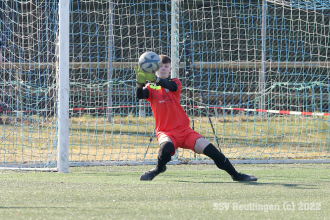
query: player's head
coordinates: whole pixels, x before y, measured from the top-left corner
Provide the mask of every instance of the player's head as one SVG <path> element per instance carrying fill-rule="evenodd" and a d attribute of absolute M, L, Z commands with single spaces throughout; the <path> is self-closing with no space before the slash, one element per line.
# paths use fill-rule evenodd
<path fill-rule="evenodd" d="M 156 73 L 156 74 L 159 78 L 166 79 L 164 78 L 169 78 L 170 73 L 172 69 L 171 66 L 171 58 L 166 55 L 159 55 L 161 61 L 161 65 L 159 70 Z"/>

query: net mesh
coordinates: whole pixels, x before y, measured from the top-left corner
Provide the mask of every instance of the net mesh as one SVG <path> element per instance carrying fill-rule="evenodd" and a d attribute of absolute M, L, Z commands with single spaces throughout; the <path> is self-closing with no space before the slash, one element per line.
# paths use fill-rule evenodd
<path fill-rule="evenodd" d="M 171 57 L 180 60 L 179 78 L 182 82 L 182 105 L 190 119 L 192 128 L 218 147 L 231 159 L 325 159 L 329 157 L 329 119 L 325 113 L 329 113 L 329 82 L 330 8 L 327 1 L 283 1 L 270 0 L 263 6 L 262 1 L 225 0 L 221 1 L 184 1 L 179 2 L 179 57 Z M 133 70 L 141 53 L 149 50 L 162 54 L 171 55 L 171 1 L 139 1 L 71 0 L 70 25 L 70 127 L 69 160 L 72 164 L 146 161 L 156 161 L 159 147 L 155 136 L 153 116 L 148 102 L 136 99 L 135 74 Z M 1 164 L 44 164 L 52 167 L 56 162 L 57 132 L 57 72 L 58 2 L 53 0 L 21 1 L 12 0 L 0 2 L 0 26 L 4 46 L 2 52 L 5 60 L 0 73 L 0 98 L 2 103 L 0 157 Z M 190 151 L 179 149 L 174 157 L 173 161 L 203 160 L 208 158 Z M 285 114 L 273 113 L 285 109 Z"/>

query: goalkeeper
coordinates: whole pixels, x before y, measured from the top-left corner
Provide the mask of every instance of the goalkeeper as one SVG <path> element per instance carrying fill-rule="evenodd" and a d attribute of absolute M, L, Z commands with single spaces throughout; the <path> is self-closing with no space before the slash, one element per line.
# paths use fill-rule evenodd
<path fill-rule="evenodd" d="M 231 176 L 234 181 L 257 181 L 257 178 L 251 175 L 239 173 L 237 172 L 231 163 L 215 146 L 205 139 L 198 133 L 190 128 L 190 121 L 188 117 L 180 104 L 181 92 L 181 83 L 179 79 L 170 79 L 169 77 L 171 70 L 171 58 L 165 55 L 160 55 L 161 63 L 160 69 L 155 74 L 148 74 L 137 68 L 135 70 L 137 77 L 137 97 L 140 99 L 145 99 L 150 102 L 155 121 L 157 139 L 160 146 L 158 157 L 158 161 L 156 167 L 151 170 L 144 173 L 140 178 L 140 180 L 151 180 L 159 174 L 166 171 L 166 165 L 171 159 L 178 147 L 189 149 L 199 154 L 203 154 L 211 158 L 215 163 L 218 168 L 226 171 Z M 147 79 L 150 83 L 146 84 Z"/>

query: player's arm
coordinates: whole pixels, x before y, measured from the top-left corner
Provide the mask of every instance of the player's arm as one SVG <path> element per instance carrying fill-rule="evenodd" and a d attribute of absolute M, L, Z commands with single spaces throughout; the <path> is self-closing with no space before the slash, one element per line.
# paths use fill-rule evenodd
<path fill-rule="evenodd" d="M 149 98 L 149 90 L 145 88 L 143 88 L 143 85 L 138 85 L 136 93 L 138 99 L 145 99 Z"/>
<path fill-rule="evenodd" d="M 162 79 L 157 77 L 156 81 L 154 81 L 162 87 L 169 89 L 171 91 L 177 91 L 178 88 L 176 83 L 175 82 L 168 79 Z"/>
<path fill-rule="evenodd" d="M 145 88 L 143 88 L 145 84 L 147 79 L 146 74 L 139 69 L 140 68 L 135 67 L 135 70 L 137 82 L 137 89 L 136 94 L 138 99 L 145 99 L 149 98 L 149 90 Z"/>

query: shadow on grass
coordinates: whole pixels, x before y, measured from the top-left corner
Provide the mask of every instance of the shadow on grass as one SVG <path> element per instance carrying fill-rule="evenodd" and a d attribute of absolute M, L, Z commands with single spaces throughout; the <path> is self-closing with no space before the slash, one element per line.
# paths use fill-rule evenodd
<path fill-rule="evenodd" d="M 62 209 L 60 210 L 67 209 L 79 209 L 77 210 L 81 211 L 81 208 L 77 207 L 62 207 L 64 206 L 56 207 L 4 207 L 0 206 L 0 209 Z M 112 207 L 98 207 L 94 209 L 104 209 L 108 210 L 110 210 L 108 209 Z M 123 209 L 125 208 L 121 208 L 116 206 L 116 209 Z M 86 207 L 83 209 L 86 211 L 91 211 L 87 209 L 86 208 Z"/>
<path fill-rule="evenodd" d="M 248 185 L 261 186 L 265 185 L 266 186 L 279 186 L 295 188 L 300 189 L 319 189 L 321 188 L 316 188 L 316 185 L 299 184 L 281 183 L 273 183 L 255 182 L 249 182 L 245 181 L 239 182 L 240 181 L 227 182 L 213 181 L 215 182 L 207 181 L 198 181 L 174 180 L 174 182 L 191 183 L 202 183 L 209 184 L 207 183 L 216 184 L 214 183 L 220 184 L 218 183 L 225 184 L 236 184 L 234 185 L 241 184 Z"/>

